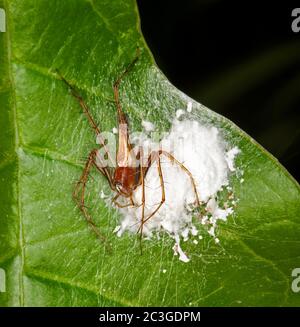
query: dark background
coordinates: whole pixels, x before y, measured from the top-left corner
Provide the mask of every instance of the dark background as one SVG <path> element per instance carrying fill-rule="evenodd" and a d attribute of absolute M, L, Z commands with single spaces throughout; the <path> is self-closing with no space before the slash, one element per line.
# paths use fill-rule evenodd
<path fill-rule="evenodd" d="M 300 1 L 274 1 L 191 0 L 138 0 L 143 34 L 155 58 L 158 65 L 174 85 L 190 96 L 211 109 L 229 118 L 259 142 L 276 157 L 299 182 L 300 174 L 298 167 L 300 160 L 299 114 L 300 104 L 300 33 L 294 33 L 291 28 L 292 19 L 291 10 L 300 6 Z"/>

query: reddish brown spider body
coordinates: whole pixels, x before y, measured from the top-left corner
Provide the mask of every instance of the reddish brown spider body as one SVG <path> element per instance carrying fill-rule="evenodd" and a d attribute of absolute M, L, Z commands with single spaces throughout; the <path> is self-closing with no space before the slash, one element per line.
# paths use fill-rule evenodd
<path fill-rule="evenodd" d="M 138 166 L 136 157 L 133 152 L 129 139 L 128 126 L 128 122 L 119 105 L 119 93 L 118 95 L 119 78 L 114 85 L 114 95 L 117 102 L 118 116 L 118 148 L 116 160 L 116 168 L 113 177 L 113 184 L 115 187 L 117 192 L 121 193 L 125 197 L 131 197 L 133 192 L 140 183 L 140 169 Z"/>
<path fill-rule="evenodd" d="M 163 175 L 161 165 L 160 156 L 164 155 L 174 164 L 178 165 L 190 178 L 195 194 L 195 202 L 199 207 L 200 203 L 195 183 L 192 175 L 187 168 L 169 153 L 163 150 L 156 151 L 152 151 L 145 161 L 146 165 L 143 162 L 143 150 L 141 147 L 136 155 L 130 143 L 128 129 L 128 123 L 125 114 L 123 113 L 119 99 L 119 86 L 123 78 L 132 68 L 138 59 L 138 54 L 136 57 L 115 82 L 113 86 L 115 104 L 117 109 L 118 123 L 118 148 L 116 158 L 116 166 L 114 172 L 106 166 L 98 164 L 96 159 L 101 160 L 97 155 L 98 149 L 93 149 L 89 155 L 79 181 L 74 189 L 73 196 L 79 208 L 85 217 L 91 227 L 100 239 L 104 240 L 104 238 L 94 223 L 85 205 L 85 196 L 86 186 L 91 168 L 94 166 L 107 180 L 111 188 L 116 194 L 112 200 L 116 206 L 122 208 L 131 206 L 136 207 L 142 206 L 142 214 L 140 226 L 138 230 L 143 234 L 143 225 L 156 214 L 165 201 L 165 191 Z M 161 201 L 149 216 L 145 217 L 145 204 L 146 200 L 145 187 L 145 178 L 149 168 L 155 161 L 157 165 L 157 169 L 160 181 L 161 193 Z M 101 135 L 100 130 L 90 113 L 90 111 L 83 99 L 75 89 L 65 78 L 60 75 L 61 79 L 68 85 L 72 92 L 72 95 L 76 98 L 88 120 L 90 125 L 95 132 L 100 144 L 104 149 L 110 162 L 114 162 L 105 142 Z M 141 204 L 135 204 L 133 200 L 133 193 L 140 185 L 142 188 Z M 122 204 L 116 201 L 121 196 L 126 199 L 130 199 L 128 204 Z"/>
<path fill-rule="evenodd" d="M 113 182 L 116 188 L 117 192 L 121 192 L 124 197 L 131 197 L 133 192 L 140 183 L 139 182 L 140 178 L 139 177 L 140 175 L 136 168 L 128 167 L 117 167 L 115 171 Z"/>

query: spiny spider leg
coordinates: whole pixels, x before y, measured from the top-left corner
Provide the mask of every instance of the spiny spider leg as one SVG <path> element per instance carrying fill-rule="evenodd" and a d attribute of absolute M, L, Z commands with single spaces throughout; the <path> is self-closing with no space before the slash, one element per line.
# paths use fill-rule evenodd
<path fill-rule="evenodd" d="M 145 193 L 145 182 L 144 178 L 145 176 L 144 171 L 143 156 L 144 156 L 143 152 L 143 148 L 140 148 L 139 154 L 140 156 L 140 175 L 142 191 L 142 197 L 141 201 L 142 209 L 142 216 L 140 228 L 140 251 L 142 255 L 142 243 L 143 229 L 145 217 L 145 200 L 146 202 Z M 139 233 L 139 230 L 138 231 Z"/>
<path fill-rule="evenodd" d="M 175 162 L 190 178 L 192 184 L 196 199 L 196 203 L 197 207 L 200 207 L 200 201 L 196 185 L 194 178 L 191 172 L 179 161 L 171 154 L 168 152 L 163 150 L 159 150 L 159 155 L 163 154 L 164 155 L 170 159 L 172 163 Z"/>
<path fill-rule="evenodd" d="M 165 201 L 165 191 L 163 178 L 161 166 L 160 157 L 162 155 L 164 155 L 170 159 L 172 163 L 175 163 L 190 177 L 193 188 L 195 194 L 197 206 L 198 207 L 200 206 L 200 202 L 196 185 L 195 181 L 192 174 L 191 173 L 185 166 L 172 155 L 169 153 L 163 150 L 158 150 L 154 155 L 155 159 L 158 163 L 158 168 L 162 193 L 162 199 L 160 203 L 156 209 L 144 220 L 143 219 L 142 224 L 140 227 L 138 231 L 142 230 L 142 225 L 144 224 L 155 215 Z M 148 163 L 150 160 L 150 165 L 152 164 L 152 160 L 151 153 L 148 159 Z M 149 169 L 149 164 L 148 167 Z"/>
<path fill-rule="evenodd" d="M 71 92 L 71 93 L 78 102 L 87 118 L 91 127 L 95 132 L 97 136 L 97 138 L 100 142 L 106 152 L 112 166 L 113 167 L 115 166 L 115 162 L 107 147 L 105 143 L 105 139 L 102 137 L 101 132 L 99 128 L 91 114 L 89 108 L 80 94 L 76 91 L 75 87 L 68 82 L 60 73 L 58 70 L 56 70 L 62 81 L 70 88 Z"/>
<path fill-rule="evenodd" d="M 90 171 L 94 164 L 96 167 L 95 158 L 97 154 L 97 149 L 95 149 L 90 152 L 83 171 L 79 181 L 76 186 L 73 193 L 73 197 L 77 204 L 77 205 L 83 214 L 86 219 L 87 222 L 101 241 L 105 241 L 105 237 L 104 237 L 96 226 L 91 217 L 85 205 L 85 196 L 86 184 L 87 184 Z"/>
<path fill-rule="evenodd" d="M 133 200 L 131 195 L 130 199 L 130 203 L 124 204 L 120 204 L 120 203 L 116 201 L 119 197 L 122 194 L 118 193 L 113 197 L 112 201 L 117 207 L 122 208 L 128 207 L 130 206 L 135 207 L 138 205 L 135 205 Z"/>
<path fill-rule="evenodd" d="M 126 124 L 127 126 L 127 122 L 126 117 L 122 110 L 121 105 L 119 98 L 119 87 L 121 82 L 126 75 L 131 71 L 135 64 L 138 60 L 140 55 L 140 50 L 141 49 L 137 48 L 136 53 L 136 55 L 132 62 L 131 62 L 123 72 L 115 81 L 113 85 L 114 95 L 115 103 L 117 108 L 118 114 L 118 120 L 119 124 Z"/>
<path fill-rule="evenodd" d="M 165 201 L 165 191 L 163 175 L 161 167 L 160 156 L 159 151 L 156 151 L 151 153 L 150 154 L 148 158 L 148 163 L 149 163 L 150 160 L 150 165 L 148 164 L 148 165 L 147 169 L 143 175 L 143 180 L 146 175 L 151 164 L 153 163 L 153 159 L 157 162 L 158 166 L 157 167 L 159 175 L 161 192 L 161 200 L 156 209 L 145 219 L 144 214 L 144 210 L 143 211 L 141 224 L 138 230 L 141 234 L 141 238 L 142 237 L 143 229 L 144 224 L 157 213 L 157 212 L 161 207 Z M 143 182 L 143 194 L 145 194 L 145 185 Z M 144 209 L 145 205 L 145 201 L 143 204 L 143 209 Z"/>

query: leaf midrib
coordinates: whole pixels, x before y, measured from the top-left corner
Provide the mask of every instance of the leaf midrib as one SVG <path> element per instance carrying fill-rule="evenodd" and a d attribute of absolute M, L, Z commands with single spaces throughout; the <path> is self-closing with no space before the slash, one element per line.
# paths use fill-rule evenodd
<path fill-rule="evenodd" d="M 16 95 L 15 88 L 15 84 L 12 71 L 12 50 L 10 32 L 11 26 L 10 17 L 10 13 L 7 0 L 4 1 L 7 14 L 6 13 L 7 21 L 6 44 L 7 44 L 7 59 L 8 69 L 7 69 L 11 86 L 11 104 L 13 116 L 13 121 L 15 133 L 14 152 L 15 150 L 15 160 L 17 169 L 16 190 L 17 208 L 17 212 L 19 220 L 19 235 L 20 261 L 19 274 L 18 278 L 19 282 L 19 305 L 24 306 L 24 278 L 25 252 L 25 247 L 23 227 L 20 192 L 19 188 L 20 184 L 20 160 L 18 152 L 20 147 L 20 138 L 18 122 L 17 118 Z"/>

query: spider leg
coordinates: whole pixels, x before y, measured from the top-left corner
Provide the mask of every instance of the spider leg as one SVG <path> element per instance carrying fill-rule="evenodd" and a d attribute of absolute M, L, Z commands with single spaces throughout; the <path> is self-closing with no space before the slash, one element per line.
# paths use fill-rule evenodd
<path fill-rule="evenodd" d="M 134 203 L 132 195 L 130 197 L 130 201 L 132 206 L 139 206 Z"/>
<path fill-rule="evenodd" d="M 73 193 L 73 197 L 78 207 L 83 214 L 89 226 L 90 226 L 97 236 L 101 241 L 105 241 L 105 237 L 104 237 L 96 226 L 92 219 L 91 215 L 90 215 L 86 206 L 85 205 L 85 198 L 86 184 L 87 184 L 91 168 L 94 166 L 98 167 L 95 162 L 95 158 L 97 154 L 97 149 L 95 149 L 90 152 L 81 176 L 74 189 Z M 100 170 L 103 174 L 106 178 L 107 176 L 104 170 Z"/>
<path fill-rule="evenodd" d="M 140 55 L 140 51 L 138 47 L 137 50 L 135 58 L 133 60 L 127 67 L 123 72 L 115 81 L 113 85 L 114 97 L 114 99 L 118 114 L 118 120 L 119 124 L 126 124 L 127 126 L 127 120 L 125 115 L 122 110 L 121 104 L 119 98 L 119 87 L 122 80 L 132 69 L 135 64 L 138 60 Z"/>
<path fill-rule="evenodd" d="M 118 86 L 122 80 L 132 69 L 135 64 L 138 60 L 140 56 L 140 50 L 138 47 L 136 50 L 136 55 L 134 59 L 132 61 L 126 68 L 119 76 L 116 80 L 114 84 L 114 85 Z"/>
<path fill-rule="evenodd" d="M 128 207 L 131 206 L 135 207 L 136 206 L 133 201 L 132 196 L 130 198 L 130 203 L 124 204 L 120 204 L 120 203 L 116 201 L 119 197 L 121 194 L 119 193 L 117 194 L 113 197 L 112 201 L 117 207 L 122 208 Z"/>
<path fill-rule="evenodd" d="M 104 165 L 98 166 L 96 161 L 95 160 L 94 165 L 99 172 L 105 177 L 106 177 L 107 180 L 111 189 L 114 190 L 115 190 L 115 187 L 113 183 L 113 179 L 110 172 L 107 167 L 102 166 Z M 100 162 L 101 160 L 101 158 L 99 157 L 97 157 Z"/>
<path fill-rule="evenodd" d="M 142 216 L 142 222 L 140 228 L 139 226 L 139 231 L 140 229 L 142 234 L 142 229 L 144 224 L 156 214 L 161 207 L 165 201 L 165 191 L 163 175 L 161 167 L 160 156 L 160 155 L 159 151 L 154 153 L 154 159 L 157 163 L 158 165 L 157 167 L 159 175 L 161 191 L 161 200 L 160 202 L 154 211 L 145 219 Z M 151 153 L 149 157 L 153 158 L 153 153 Z M 148 161 L 149 163 L 149 158 Z"/>
<path fill-rule="evenodd" d="M 165 192 L 163 176 L 161 167 L 160 156 L 164 155 L 170 159 L 173 164 L 174 162 L 190 177 L 193 188 L 195 194 L 197 206 L 199 207 L 200 205 L 199 195 L 198 194 L 195 181 L 192 174 L 191 173 L 182 163 L 177 160 L 174 156 L 167 152 L 162 150 L 160 150 L 155 153 L 154 154 L 154 159 L 157 161 L 158 165 L 158 169 L 160 180 L 160 184 L 162 192 L 162 198 L 160 203 L 157 207 L 146 219 L 142 221 L 142 224 L 144 224 L 155 215 L 165 201 Z M 148 162 L 148 167 L 146 171 L 147 172 L 149 168 L 149 162 L 151 166 L 153 153 L 149 155 Z M 139 230 L 143 227 L 141 226 L 140 226 Z"/>
<path fill-rule="evenodd" d="M 196 199 L 197 207 L 200 207 L 200 203 L 199 196 L 197 190 L 195 181 L 193 176 L 191 172 L 179 161 L 172 155 L 168 152 L 161 150 L 159 151 L 159 155 L 164 155 L 170 159 L 174 164 L 174 162 L 190 177 L 193 188 L 195 195 Z"/>
<path fill-rule="evenodd" d="M 138 233 L 140 229 L 140 239 L 139 237 L 140 243 L 140 248 L 141 256 L 143 252 L 142 249 L 142 243 L 143 229 L 145 218 L 145 183 L 144 178 L 145 176 L 143 170 L 144 170 L 143 165 L 143 151 L 141 147 L 140 152 L 140 173 L 142 192 L 142 197 L 141 201 L 142 209 L 142 216 L 141 223 Z"/>
<path fill-rule="evenodd" d="M 69 87 L 74 98 L 77 100 L 83 111 L 83 112 L 87 118 L 90 125 L 93 130 L 94 130 L 98 140 L 105 150 L 111 163 L 112 167 L 115 167 L 115 162 L 107 147 L 105 143 L 105 139 L 102 137 L 101 132 L 99 128 L 91 114 L 89 108 L 82 97 L 77 91 L 74 86 L 69 83 L 60 73 L 57 69 L 57 72 L 63 82 Z"/>

